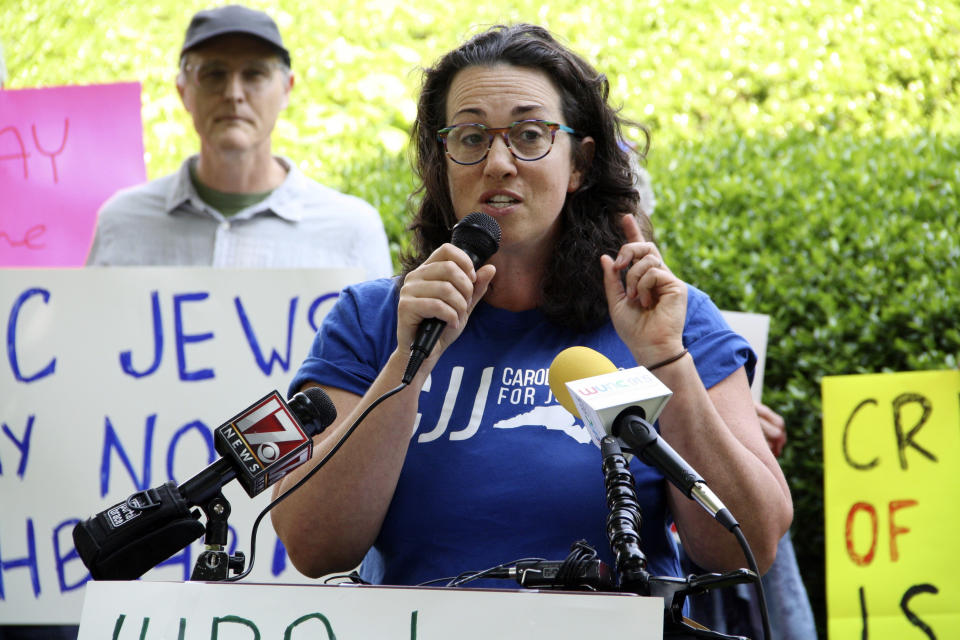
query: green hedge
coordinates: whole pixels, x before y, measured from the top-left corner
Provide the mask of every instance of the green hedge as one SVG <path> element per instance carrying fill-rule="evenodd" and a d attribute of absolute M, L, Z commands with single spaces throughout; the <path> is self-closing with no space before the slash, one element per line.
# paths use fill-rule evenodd
<path fill-rule="evenodd" d="M 653 220 L 667 259 L 679 276 L 709 292 L 721 308 L 770 314 L 771 322 L 764 383 L 764 401 L 785 416 L 789 440 L 781 462 L 793 492 L 795 511 L 793 540 L 819 622 L 824 616 L 824 547 L 820 381 L 826 375 L 957 368 L 960 355 L 960 197 L 960 137 L 917 134 L 901 138 L 844 135 L 820 136 L 799 131 L 785 138 L 732 136 L 703 143 L 688 143 L 650 156 L 659 206 Z"/>
<path fill-rule="evenodd" d="M 485 24 L 526 20 L 546 25 L 610 76 L 613 97 L 629 115 L 648 124 L 664 149 L 678 141 L 709 139 L 723 132 L 784 136 L 791 130 L 894 136 L 915 131 L 960 132 L 960 65 L 960 4 L 896 0 L 819 0 L 815 2 L 745 2 L 741 0 L 608 0 L 600 4 L 572 0 L 506 0 L 501 2 L 361 0 L 352 2 L 250 1 L 276 17 L 292 55 L 297 81 L 291 103 L 276 131 L 277 149 L 297 159 L 308 174 L 335 187 L 370 158 L 400 151 L 414 111 L 414 95 L 419 79 L 417 70 Z M 107 0 L 3 0 L 0 41 L 7 55 L 8 88 L 127 81 L 143 82 L 143 112 L 148 174 L 154 178 L 177 167 L 184 152 L 197 146 L 191 125 L 173 88 L 179 49 L 190 14 L 217 0 L 142 0 L 124 3 Z M 388 190 L 397 183 L 392 172 L 375 171 Z M 381 211 L 388 219 L 401 211 L 392 207 Z"/>

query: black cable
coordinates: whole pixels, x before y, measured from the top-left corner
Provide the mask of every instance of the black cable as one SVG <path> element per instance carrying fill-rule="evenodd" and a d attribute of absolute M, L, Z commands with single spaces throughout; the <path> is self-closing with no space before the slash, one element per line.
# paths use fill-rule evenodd
<path fill-rule="evenodd" d="M 420 583 L 414 586 L 427 586 L 441 582 L 447 582 L 446 587 L 457 586 L 464 583 L 490 574 L 495 571 L 511 567 L 518 563 L 528 561 L 533 562 L 542 561 L 544 558 L 522 558 L 517 560 L 501 564 L 479 571 L 467 571 L 455 576 L 436 578 Z"/>
<path fill-rule="evenodd" d="M 447 582 L 446 587 L 458 587 L 462 585 L 485 575 L 489 575 L 490 571 L 506 567 L 503 565 L 498 565 L 487 570 L 477 571 L 466 571 L 454 577 Z"/>
<path fill-rule="evenodd" d="M 225 581 L 238 581 L 249 575 L 253 567 L 255 559 L 257 534 L 260 523 L 267 513 L 311 478 L 321 468 L 326 464 L 352 434 L 369 413 L 381 403 L 404 389 L 408 385 L 402 382 L 401 384 L 377 398 L 365 409 L 345 433 L 315 467 L 308 472 L 288 490 L 269 503 L 256 518 L 252 528 L 249 563 L 246 570 L 236 576 L 226 578 Z"/>
<path fill-rule="evenodd" d="M 329 584 L 336 580 L 342 580 L 345 581 L 337 584 L 343 584 L 347 581 L 353 584 L 370 585 L 368 581 L 364 580 L 355 569 L 348 574 L 342 574 L 330 575 L 325 578 L 323 582 L 325 584 Z"/>
<path fill-rule="evenodd" d="M 582 575 L 587 564 L 597 558 L 597 551 L 588 544 L 586 540 L 580 540 L 571 545 L 571 551 L 560 566 L 557 575 L 557 580 L 565 587 L 574 589 L 580 586 L 578 576 Z"/>
<path fill-rule="evenodd" d="M 515 566 L 522 562 L 536 562 L 543 561 L 543 558 L 522 558 L 504 563 L 479 571 L 465 572 L 451 579 L 447 586 L 454 587 L 459 587 L 468 582 L 488 576 L 497 571 Z"/>
<path fill-rule="evenodd" d="M 456 580 L 465 574 L 461 574 L 457 576 L 450 576 L 428 580 L 424 582 L 413 585 L 417 587 L 428 586 L 442 582 L 447 582 L 445 586 L 449 586 L 449 582 Z"/>
<path fill-rule="evenodd" d="M 750 547 L 739 525 L 737 525 L 731 529 L 740 544 L 750 569 L 754 572 L 755 576 L 754 584 L 756 588 L 761 617 L 761 619 L 765 640 L 772 640 L 772 636 L 765 595 L 759 570 L 757 563 Z"/>

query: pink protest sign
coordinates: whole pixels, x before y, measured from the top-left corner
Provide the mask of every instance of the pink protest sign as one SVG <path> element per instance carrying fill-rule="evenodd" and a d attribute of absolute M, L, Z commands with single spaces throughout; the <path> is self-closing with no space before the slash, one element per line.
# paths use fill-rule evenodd
<path fill-rule="evenodd" d="M 120 188 L 143 182 L 146 177 L 143 154 L 139 83 L 10 90 L 0 90 L 0 267 L 62 267 L 83 265 L 92 239 L 98 209 L 107 198 Z"/>

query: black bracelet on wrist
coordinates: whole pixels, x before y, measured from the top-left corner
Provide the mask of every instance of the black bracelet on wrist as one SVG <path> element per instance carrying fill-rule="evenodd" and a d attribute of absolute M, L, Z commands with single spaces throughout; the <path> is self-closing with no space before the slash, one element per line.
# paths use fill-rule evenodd
<path fill-rule="evenodd" d="M 688 349 L 684 348 L 681 352 L 671 357 L 661 361 L 651 366 L 646 367 L 648 371 L 652 371 L 656 369 L 664 366 L 674 362 L 680 359 L 688 353 Z"/>

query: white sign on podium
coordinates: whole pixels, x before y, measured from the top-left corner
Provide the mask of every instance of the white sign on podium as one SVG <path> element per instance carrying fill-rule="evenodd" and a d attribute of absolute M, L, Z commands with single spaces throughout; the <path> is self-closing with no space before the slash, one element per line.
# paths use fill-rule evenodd
<path fill-rule="evenodd" d="M 600 637 L 660 640 L 663 636 L 663 599 L 631 595 L 558 592 L 339 585 L 295 585 L 183 582 L 101 582 L 87 584 L 78 640 L 303 640 L 366 639 L 389 640 L 533 640 L 539 638 L 566 640 Z"/>

